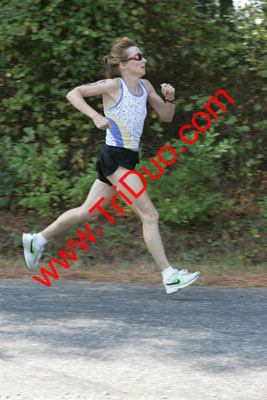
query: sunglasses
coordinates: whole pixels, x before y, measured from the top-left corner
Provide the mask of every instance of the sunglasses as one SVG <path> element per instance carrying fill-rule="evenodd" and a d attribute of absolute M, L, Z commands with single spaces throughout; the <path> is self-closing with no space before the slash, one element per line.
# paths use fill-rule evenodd
<path fill-rule="evenodd" d="M 141 61 L 144 57 L 143 54 L 139 53 L 135 54 L 137 55 L 132 56 L 125 60 L 122 61 L 125 62 L 131 60 Z"/>

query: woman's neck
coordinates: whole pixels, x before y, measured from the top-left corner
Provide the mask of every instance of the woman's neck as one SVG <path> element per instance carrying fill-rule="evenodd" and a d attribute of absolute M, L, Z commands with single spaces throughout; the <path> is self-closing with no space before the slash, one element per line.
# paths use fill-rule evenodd
<path fill-rule="evenodd" d="M 131 92 L 133 92 L 135 94 L 140 94 L 139 77 L 123 75 L 122 74 L 122 78 L 126 83 Z"/>

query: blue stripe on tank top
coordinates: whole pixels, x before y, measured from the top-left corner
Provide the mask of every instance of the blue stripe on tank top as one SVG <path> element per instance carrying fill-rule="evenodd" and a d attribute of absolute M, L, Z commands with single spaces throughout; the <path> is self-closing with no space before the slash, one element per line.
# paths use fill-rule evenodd
<path fill-rule="evenodd" d="M 107 118 L 110 122 L 111 123 L 111 127 L 110 131 L 112 135 L 116 142 L 116 145 L 119 147 L 123 147 L 124 145 L 124 144 L 120 130 L 117 124 L 112 119 L 107 117 Z"/>
<path fill-rule="evenodd" d="M 123 78 L 119 78 L 122 79 L 129 92 L 134 96 L 137 97 L 142 97 L 144 93 L 144 91 L 141 85 L 140 84 L 141 81 L 139 79 L 138 84 L 142 91 L 142 94 L 138 95 L 134 94 L 129 88 L 126 82 Z"/>
<path fill-rule="evenodd" d="M 141 79 L 140 82 L 141 86 L 145 89 L 146 93 L 148 94 L 148 92 L 146 86 L 142 83 Z"/>

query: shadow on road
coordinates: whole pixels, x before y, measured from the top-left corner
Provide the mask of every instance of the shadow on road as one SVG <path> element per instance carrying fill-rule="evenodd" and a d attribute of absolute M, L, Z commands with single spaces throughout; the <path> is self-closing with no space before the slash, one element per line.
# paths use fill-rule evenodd
<path fill-rule="evenodd" d="M 267 365 L 266 341 L 267 321 L 266 314 L 267 290 L 263 289 L 252 290 L 244 289 L 204 289 L 192 288 L 181 291 L 171 296 L 165 294 L 163 287 L 132 284 L 97 284 L 93 285 L 88 282 L 55 282 L 51 288 L 37 286 L 36 282 L 3 280 L 0 282 L 1 294 L 1 343 L 11 339 L 14 344 L 24 341 L 31 344 L 36 343 L 39 352 L 50 353 L 64 357 L 83 357 L 100 360 L 115 359 L 131 348 L 162 361 L 168 362 L 174 359 L 181 361 L 191 359 L 191 367 L 197 370 L 204 370 L 214 374 L 219 373 L 265 366 Z M 0 358 L 9 357 L 3 351 Z"/>

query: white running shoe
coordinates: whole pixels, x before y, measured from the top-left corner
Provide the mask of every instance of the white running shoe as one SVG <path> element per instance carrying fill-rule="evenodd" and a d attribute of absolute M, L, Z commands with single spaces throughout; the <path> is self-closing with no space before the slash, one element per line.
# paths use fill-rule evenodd
<path fill-rule="evenodd" d="M 181 289 L 183 289 L 192 284 L 198 279 L 200 275 L 199 271 L 192 273 L 188 273 L 188 271 L 186 270 L 179 270 L 175 269 L 172 276 L 167 280 L 163 278 L 163 283 L 165 287 L 167 295 L 168 294 L 172 294 L 176 292 Z"/>
<path fill-rule="evenodd" d="M 27 267 L 31 272 L 34 271 L 41 257 L 44 250 L 44 246 L 40 247 L 42 248 L 37 248 L 34 244 L 37 234 L 23 233 L 22 238 L 22 242 L 24 249 L 24 254 L 25 262 Z"/>

